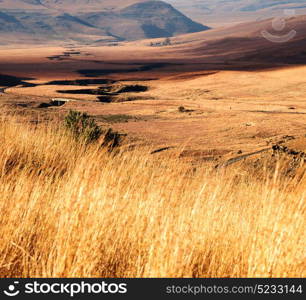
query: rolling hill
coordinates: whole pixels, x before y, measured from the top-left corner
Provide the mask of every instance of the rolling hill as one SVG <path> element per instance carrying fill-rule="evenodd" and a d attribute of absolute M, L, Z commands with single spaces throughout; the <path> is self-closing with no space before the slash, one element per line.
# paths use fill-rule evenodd
<path fill-rule="evenodd" d="M 215 29 L 205 33 L 196 33 L 177 37 L 172 41 L 182 45 L 180 51 L 189 52 L 197 56 L 202 56 L 205 60 L 210 61 L 214 60 L 231 64 L 246 66 L 256 63 L 262 63 L 267 65 L 284 64 L 305 64 L 306 58 L 306 53 L 305 49 L 306 45 L 306 14 L 299 16 L 293 16 L 286 19 L 286 27 L 281 31 L 277 31 L 273 28 L 271 19 L 245 23 L 225 28 Z M 266 39 L 262 32 L 268 32 L 274 40 Z M 292 36 L 287 40 L 285 37 Z"/>
<path fill-rule="evenodd" d="M 203 31 L 210 28 L 193 21 L 175 9 L 169 4 L 162 1 L 140 0 L 125 1 L 121 0 L 114 1 L 106 0 L 68 0 L 64 1 L 56 0 L 2 0 L 0 3 L 0 43 L 14 43 L 14 38 L 18 41 L 22 40 L 29 43 L 35 42 L 37 43 L 55 41 L 75 41 L 89 44 L 98 41 L 111 41 L 134 40 L 146 38 L 165 37 L 169 37 L 180 34 Z M 11 36 L 12 31 L 15 35 Z"/>
<path fill-rule="evenodd" d="M 306 14 L 306 0 L 213 0 L 215 1 L 207 0 L 165 0 L 190 17 L 200 22 L 205 21 L 209 26 L 217 27 L 233 23 L 251 21 L 259 19 L 264 19 L 269 17 L 280 16 L 284 15 L 286 9 L 290 9 L 295 14 Z"/>

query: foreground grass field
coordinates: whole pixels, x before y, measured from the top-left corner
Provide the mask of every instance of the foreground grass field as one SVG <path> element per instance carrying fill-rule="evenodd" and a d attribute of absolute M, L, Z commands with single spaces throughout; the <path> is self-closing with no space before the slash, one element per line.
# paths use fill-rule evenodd
<path fill-rule="evenodd" d="M 171 158 L 149 154 L 151 149 L 137 149 L 111 154 L 97 146 L 86 146 L 78 144 L 54 125 L 40 125 L 36 127 L 5 118 L 0 121 L 0 236 L 0 277 L 196 277 L 295 277 L 306 276 L 305 253 L 305 188 L 306 176 L 288 179 L 279 176 L 277 170 L 273 176 L 268 173 L 261 178 L 236 166 L 229 169 L 216 171 L 205 165 L 193 168 L 175 155 Z"/>

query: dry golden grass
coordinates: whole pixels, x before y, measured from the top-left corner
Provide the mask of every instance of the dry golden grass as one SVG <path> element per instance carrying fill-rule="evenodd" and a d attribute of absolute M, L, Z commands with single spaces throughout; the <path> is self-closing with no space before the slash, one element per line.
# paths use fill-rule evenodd
<path fill-rule="evenodd" d="M 17 122 L 13 119 L 1 119 L 0 124 L 0 192 L 1 196 L 0 207 L 0 277 L 7 277 L 160 277 L 295 277 L 306 276 L 305 267 L 305 177 L 299 180 L 267 176 L 258 181 L 252 173 L 244 174 L 238 166 L 230 170 L 213 171 L 204 165 L 194 170 L 187 164 L 175 157 L 171 159 L 161 156 L 152 156 L 147 149 L 138 149 L 112 155 L 96 146 L 86 147 L 75 143 L 59 129 L 51 125 L 35 127 Z"/>

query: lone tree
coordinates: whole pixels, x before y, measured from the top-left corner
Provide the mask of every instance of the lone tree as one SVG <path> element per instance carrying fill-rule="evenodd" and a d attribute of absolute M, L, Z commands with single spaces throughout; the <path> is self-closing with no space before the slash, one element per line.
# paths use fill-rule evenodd
<path fill-rule="evenodd" d="M 163 45 L 166 46 L 171 45 L 171 39 L 168 37 L 164 40 Z"/>

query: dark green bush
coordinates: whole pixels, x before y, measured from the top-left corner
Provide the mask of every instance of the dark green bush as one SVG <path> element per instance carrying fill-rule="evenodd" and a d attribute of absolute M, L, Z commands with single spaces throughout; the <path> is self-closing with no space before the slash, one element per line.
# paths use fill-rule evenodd
<path fill-rule="evenodd" d="M 72 134 L 75 139 L 79 141 L 83 141 L 87 144 L 97 141 L 104 134 L 104 140 L 103 138 L 102 146 L 108 147 L 111 150 L 120 145 L 122 135 L 120 133 L 113 131 L 110 127 L 104 130 L 98 125 L 94 119 L 87 114 L 76 111 L 70 110 L 66 116 L 64 120 L 64 124 L 66 129 Z"/>
<path fill-rule="evenodd" d="M 163 46 L 167 46 L 171 45 L 171 40 L 168 36 L 163 42 L 163 44 L 162 42 Z"/>
<path fill-rule="evenodd" d="M 76 111 L 70 110 L 68 114 L 66 116 L 64 120 L 64 122 L 65 128 L 69 130 L 72 134 L 74 138 L 78 140 L 83 140 L 86 144 L 91 143 L 96 141 L 99 139 L 103 132 L 101 128 L 96 124 L 95 120 L 88 115 L 88 114 Z"/>

